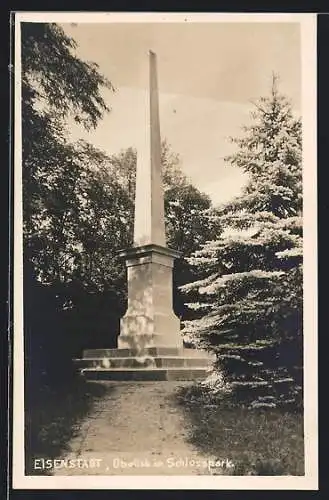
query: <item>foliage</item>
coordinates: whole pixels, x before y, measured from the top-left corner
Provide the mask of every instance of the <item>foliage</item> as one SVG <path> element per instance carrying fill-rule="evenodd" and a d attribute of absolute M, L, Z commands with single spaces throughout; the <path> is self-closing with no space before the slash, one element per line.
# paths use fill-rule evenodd
<path fill-rule="evenodd" d="M 68 314 L 73 305 L 77 306 L 73 312 L 89 310 L 95 303 L 96 290 L 100 295 L 98 301 L 98 326 L 107 320 L 110 329 L 109 311 L 114 300 L 118 303 L 118 295 L 115 286 L 123 277 L 124 270 L 122 264 L 115 262 L 113 241 L 119 247 L 127 244 L 127 210 L 129 199 L 124 190 L 106 169 L 106 160 L 101 153 L 85 143 L 71 144 L 67 141 L 66 129 L 69 118 L 88 129 L 96 126 L 99 119 L 109 110 L 101 95 L 102 89 L 106 87 L 113 91 L 112 85 L 99 71 L 95 64 L 82 62 L 75 54 L 76 45 L 57 24 L 22 23 L 22 135 L 24 279 L 24 312 L 25 316 L 26 366 L 32 369 L 27 378 L 36 387 L 44 382 L 45 376 L 54 384 L 60 384 L 57 360 L 61 359 L 61 372 L 69 378 L 72 354 L 79 346 L 83 348 L 87 338 L 80 329 L 87 326 L 95 336 L 95 318 L 91 324 L 82 325 Z M 100 254 L 105 263 L 102 269 L 97 265 Z M 110 248 L 108 244 L 112 232 L 118 239 L 112 238 Z M 48 311 L 49 319 L 42 318 Z M 114 219 L 113 211 L 120 215 Z M 106 308 L 99 305 L 106 302 Z"/>
<path fill-rule="evenodd" d="M 22 76 L 23 98 L 24 107 L 29 106 L 29 113 L 41 115 L 41 110 L 36 108 L 42 100 L 46 107 L 48 112 L 64 120 L 71 113 L 76 121 L 87 128 L 94 127 L 108 108 L 100 94 L 100 89 L 104 86 L 114 91 L 113 85 L 104 76 L 99 73 L 97 64 L 81 61 L 75 54 L 76 45 L 75 41 L 67 36 L 59 25 L 51 23 L 22 23 Z"/>
<path fill-rule="evenodd" d="M 249 409 L 229 405 L 226 399 L 219 402 L 211 393 L 200 386 L 181 387 L 177 396 L 185 415 L 185 419 L 189 432 L 189 442 L 205 455 L 213 457 L 220 462 L 231 461 L 231 467 L 219 467 L 211 469 L 212 475 L 238 475 L 242 476 L 253 475 L 268 476 L 291 475 L 295 476 L 304 475 L 303 412 L 292 412 L 277 408 Z"/>
<path fill-rule="evenodd" d="M 25 433 L 26 437 L 25 452 L 25 475 L 52 475 L 53 469 L 34 469 L 34 463 L 35 459 L 47 457 L 49 459 L 57 459 L 69 452 L 70 441 L 78 436 L 81 431 L 81 425 L 83 421 L 90 412 L 98 399 L 102 399 L 114 390 L 113 388 L 99 384 L 89 384 L 81 378 L 76 378 L 68 381 L 59 388 L 46 386 L 39 390 L 36 384 L 27 394 L 27 404 L 30 411 L 26 412 Z"/>
<path fill-rule="evenodd" d="M 244 137 L 234 139 L 238 151 L 226 160 L 231 164 L 248 172 L 249 178 L 242 195 L 218 209 L 218 216 L 224 230 L 220 238 L 207 243 L 189 259 L 189 263 L 196 268 L 197 280 L 182 287 L 190 301 L 189 306 L 195 313 L 195 319 L 185 324 L 185 333 L 217 353 L 217 367 L 224 375 L 237 399 L 245 402 L 252 407 L 282 404 L 295 404 L 301 393 L 302 343 L 302 218 L 301 122 L 293 116 L 289 101 L 279 93 L 275 76 L 270 96 L 262 98 L 257 102 L 252 124 L 244 128 Z"/>
<path fill-rule="evenodd" d="M 95 127 L 98 121 L 108 109 L 101 95 L 101 87 L 107 87 L 113 90 L 112 84 L 100 74 L 95 64 L 82 62 L 74 53 L 75 42 L 66 36 L 63 30 L 56 24 L 22 23 L 22 122 L 23 156 L 24 242 L 26 259 L 33 263 L 37 278 L 43 282 L 58 286 L 78 279 L 91 288 L 103 288 L 108 281 L 108 275 L 104 275 L 95 264 L 95 248 L 109 264 L 113 257 L 113 252 L 105 251 L 110 234 L 116 235 L 117 244 L 125 244 L 127 222 L 125 218 L 128 200 L 122 188 L 106 171 L 105 162 L 100 153 L 85 143 L 74 145 L 67 143 L 65 131 L 66 119 L 71 116 L 86 128 Z M 115 218 L 106 216 L 108 212 L 116 212 L 119 216 Z"/>

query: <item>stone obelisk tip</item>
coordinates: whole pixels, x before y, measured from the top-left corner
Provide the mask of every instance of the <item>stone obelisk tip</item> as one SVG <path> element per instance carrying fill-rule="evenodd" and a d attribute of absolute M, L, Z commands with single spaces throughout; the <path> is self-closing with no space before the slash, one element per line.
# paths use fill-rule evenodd
<path fill-rule="evenodd" d="M 148 96 L 145 111 L 145 132 L 144 141 L 138 156 L 136 178 L 135 213 L 134 236 L 134 246 L 140 246 L 148 244 L 153 244 L 166 247 L 164 212 L 164 198 L 162 182 L 161 151 L 161 144 L 159 114 L 159 101 L 157 75 L 156 53 L 149 49 L 149 83 Z"/>

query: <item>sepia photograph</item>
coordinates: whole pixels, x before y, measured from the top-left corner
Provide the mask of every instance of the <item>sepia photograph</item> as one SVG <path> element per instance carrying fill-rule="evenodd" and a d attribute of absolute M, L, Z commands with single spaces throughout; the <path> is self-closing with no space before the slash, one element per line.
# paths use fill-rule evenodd
<path fill-rule="evenodd" d="M 317 489 L 316 175 L 316 20 L 314 14 L 27 13 L 15 13 L 14 162 L 13 488 L 76 488 Z"/>

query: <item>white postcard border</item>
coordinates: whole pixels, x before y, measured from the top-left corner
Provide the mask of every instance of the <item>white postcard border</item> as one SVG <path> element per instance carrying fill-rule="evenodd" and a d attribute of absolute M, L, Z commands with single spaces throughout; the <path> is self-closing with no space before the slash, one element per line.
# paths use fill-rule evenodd
<path fill-rule="evenodd" d="M 16 12 L 15 17 L 15 66 L 14 91 L 15 95 L 14 112 L 15 151 L 14 156 L 14 250 L 13 281 L 14 285 L 13 318 L 13 364 L 14 368 L 13 383 L 13 488 L 18 489 L 234 489 L 285 489 L 314 490 L 318 489 L 317 385 L 317 260 L 316 255 L 317 219 L 316 208 L 317 202 L 316 167 L 317 163 L 316 124 L 316 105 L 317 101 L 316 82 L 316 14 L 271 14 L 169 13 L 142 13 L 30 12 Z M 78 23 L 137 22 L 220 22 L 301 23 L 303 141 L 304 237 L 304 260 L 305 264 L 304 277 L 304 330 L 305 334 L 304 351 L 304 372 L 305 408 L 304 412 L 305 444 L 305 476 L 298 477 L 284 476 L 263 477 L 251 476 L 169 476 L 151 476 L 79 476 L 47 477 L 25 476 L 24 471 L 24 350 L 23 327 L 23 280 L 22 203 L 21 96 L 21 64 L 20 53 L 21 49 L 20 22 L 74 22 Z"/>

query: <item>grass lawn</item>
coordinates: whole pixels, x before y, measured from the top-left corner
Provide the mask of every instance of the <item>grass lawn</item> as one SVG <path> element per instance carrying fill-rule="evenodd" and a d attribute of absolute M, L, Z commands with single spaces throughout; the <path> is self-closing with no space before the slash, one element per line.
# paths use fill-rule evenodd
<path fill-rule="evenodd" d="M 217 474 L 250 475 L 304 475 L 303 413 L 277 409 L 248 409 L 234 407 L 230 408 L 208 398 L 196 388 L 192 390 L 185 387 L 173 396 L 184 412 L 186 429 L 190 443 L 205 455 L 215 456 L 217 460 L 233 462 L 234 468 L 221 470 Z M 33 469 L 34 458 L 56 458 L 63 456 L 72 437 L 79 433 L 82 419 L 92 410 L 95 401 L 104 397 L 107 392 L 115 389 L 107 385 L 88 383 L 78 377 L 60 388 L 50 390 L 47 386 L 30 394 L 25 404 L 26 408 L 25 432 L 26 436 L 26 475 L 39 475 L 42 471 Z M 43 474 L 51 474 L 46 469 Z"/>
<path fill-rule="evenodd" d="M 30 475 L 50 474 L 47 470 L 33 470 L 34 459 L 43 458 L 57 458 L 66 451 L 70 439 L 78 433 L 81 421 L 91 409 L 95 400 L 103 397 L 106 392 L 112 389 L 98 384 L 88 383 L 81 378 L 76 377 L 63 386 L 56 388 L 43 387 L 27 395 L 25 405 L 25 474 Z"/>
<path fill-rule="evenodd" d="M 220 403 L 212 404 L 208 402 L 196 391 L 192 397 L 183 389 L 179 396 L 180 401 L 186 414 L 186 419 L 190 428 L 190 442 L 206 454 L 214 454 L 218 460 L 228 460 L 234 463 L 234 467 L 226 470 L 225 474 L 240 475 L 291 475 L 295 476 L 304 475 L 304 447 L 303 424 L 303 413 L 277 409 L 257 409 L 249 410 L 245 408 L 227 407 Z"/>

